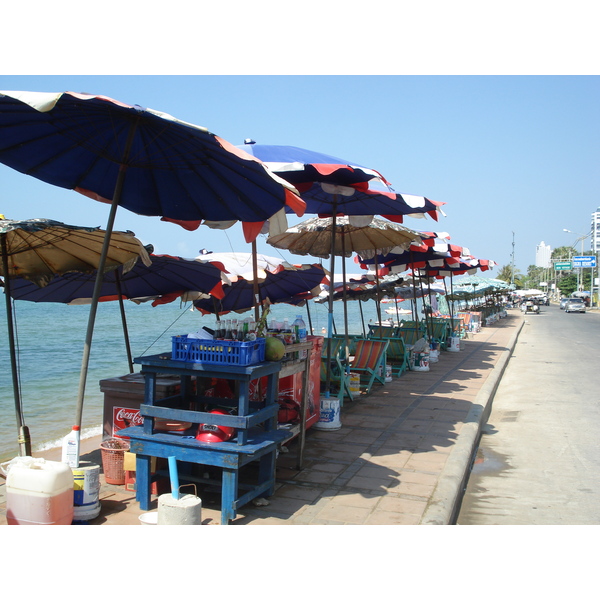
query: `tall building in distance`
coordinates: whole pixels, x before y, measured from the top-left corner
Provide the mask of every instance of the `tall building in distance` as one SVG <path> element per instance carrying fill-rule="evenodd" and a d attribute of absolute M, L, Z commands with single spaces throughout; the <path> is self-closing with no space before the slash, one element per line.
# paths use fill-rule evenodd
<path fill-rule="evenodd" d="M 591 227 L 590 244 L 590 249 L 593 253 L 597 254 L 600 250 L 600 207 L 598 207 L 596 212 L 592 213 Z"/>
<path fill-rule="evenodd" d="M 536 267 L 549 268 L 552 266 L 551 259 L 552 250 L 550 246 L 545 244 L 543 241 L 538 245 L 536 247 L 536 256 L 535 265 Z"/>

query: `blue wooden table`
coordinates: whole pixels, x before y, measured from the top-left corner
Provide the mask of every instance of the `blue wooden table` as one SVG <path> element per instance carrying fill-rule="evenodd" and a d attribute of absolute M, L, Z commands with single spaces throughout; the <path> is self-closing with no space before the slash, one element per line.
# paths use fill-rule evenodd
<path fill-rule="evenodd" d="M 247 444 L 239 445 L 235 441 L 214 443 L 199 442 L 192 436 L 188 437 L 165 433 L 146 434 L 142 427 L 131 427 L 120 431 L 119 435 L 130 437 L 130 451 L 136 454 L 136 498 L 142 510 L 149 510 L 151 498 L 151 457 L 172 458 L 180 461 L 222 468 L 221 499 L 221 524 L 225 525 L 237 517 L 237 509 L 255 498 L 264 496 L 268 497 L 274 493 L 276 452 L 279 444 L 287 440 L 292 434 L 286 431 L 265 431 L 259 428 L 248 431 Z M 254 461 L 259 461 L 258 480 L 245 494 L 239 496 L 239 478 L 240 468 Z"/>
<path fill-rule="evenodd" d="M 281 362 L 265 362 L 250 366 L 212 365 L 171 360 L 171 352 L 133 359 L 140 366 L 145 379 L 144 402 L 139 408 L 145 423 L 140 427 L 132 427 L 119 431 L 119 436 L 129 437 L 131 441 L 130 451 L 136 454 L 136 497 L 142 510 L 149 510 L 151 485 L 150 464 L 151 457 L 174 458 L 179 461 L 219 467 L 223 469 L 221 521 L 224 525 L 236 517 L 236 508 L 261 495 L 270 495 L 274 492 L 276 454 L 278 445 L 290 438 L 292 433 L 276 429 L 278 408 L 277 391 Z M 156 431 L 154 418 L 193 423 L 201 423 L 235 428 L 235 435 L 230 441 L 213 443 L 197 441 L 194 428 L 189 436 Z M 194 378 L 218 378 L 235 382 L 237 397 L 233 400 L 202 396 L 194 385 Z M 254 461 L 259 461 L 258 483 L 243 495 L 238 496 L 239 472 L 242 466 Z M 156 399 L 156 378 L 163 374 L 180 375 L 180 386 L 178 395 Z M 268 378 L 265 403 L 254 405 L 250 399 L 250 382 L 263 377 Z M 189 406 L 222 405 L 229 402 L 236 414 L 214 414 L 207 411 L 190 409 Z"/>

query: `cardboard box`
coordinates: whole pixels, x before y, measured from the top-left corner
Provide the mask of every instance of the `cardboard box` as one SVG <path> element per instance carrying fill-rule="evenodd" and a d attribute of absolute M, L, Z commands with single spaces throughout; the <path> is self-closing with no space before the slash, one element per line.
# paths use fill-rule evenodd
<path fill-rule="evenodd" d="M 124 454 L 124 470 L 134 472 L 136 471 L 136 453 L 126 452 Z M 151 473 L 154 474 L 157 469 L 157 465 L 158 457 L 151 457 Z"/>

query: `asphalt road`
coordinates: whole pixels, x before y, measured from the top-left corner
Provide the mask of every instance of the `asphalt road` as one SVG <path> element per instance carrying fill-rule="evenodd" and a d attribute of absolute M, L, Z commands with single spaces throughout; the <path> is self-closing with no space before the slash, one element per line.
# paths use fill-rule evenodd
<path fill-rule="evenodd" d="M 600 314 L 596 312 L 566 314 L 555 305 L 542 308 L 540 315 L 528 315 L 513 353 L 494 398 L 491 414 L 484 428 L 477 454 L 462 502 L 457 525 L 585 525 L 600 524 L 600 342 Z"/>

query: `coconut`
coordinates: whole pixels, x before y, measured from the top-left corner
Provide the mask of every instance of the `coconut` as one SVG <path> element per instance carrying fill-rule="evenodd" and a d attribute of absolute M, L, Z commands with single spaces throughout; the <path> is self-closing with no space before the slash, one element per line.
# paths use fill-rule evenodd
<path fill-rule="evenodd" d="M 278 361 L 282 359 L 285 353 L 285 346 L 282 341 L 278 338 L 274 337 L 266 337 L 265 353 L 265 357 L 267 361 Z"/>

